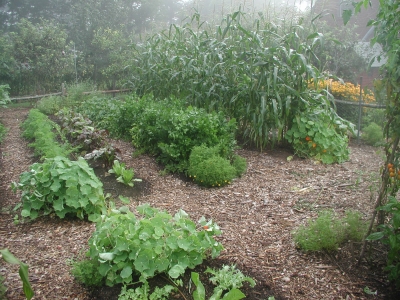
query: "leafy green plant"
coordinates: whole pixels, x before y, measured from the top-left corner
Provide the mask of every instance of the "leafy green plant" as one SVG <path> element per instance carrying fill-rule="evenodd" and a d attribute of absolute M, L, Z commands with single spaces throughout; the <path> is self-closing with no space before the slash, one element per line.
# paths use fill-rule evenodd
<path fill-rule="evenodd" d="M 257 283 L 250 277 L 246 276 L 239 270 L 233 265 L 229 266 L 225 265 L 221 269 L 217 270 L 208 268 L 205 272 L 213 275 L 209 280 L 216 286 L 213 292 L 213 296 L 209 299 L 220 299 L 224 292 L 232 293 L 233 290 L 239 290 L 243 286 L 244 282 L 248 282 L 252 288 Z"/>
<path fill-rule="evenodd" d="M 383 211 L 388 212 L 390 219 L 388 223 L 379 225 L 378 228 L 380 231 L 370 234 L 367 238 L 367 240 L 381 240 L 385 244 L 389 245 L 389 250 L 387 258 L 387 265 L 386 269 L 389 273 L 389 279 L 395 283 L 397 287 L 400 287 L 400 234 L 399 230 L 400 226 L 400 202 L 394 197 L 390 195 L 388 202 L 384 205 L 377 209 Z"/>
<path fill-rule="evenodd" d="M 340 163 L 346 161 L 349 157 L 348 141 L 347 132 L 352 129 L 352 125 L 334 114 L 328 114 L 323 110 L 313 110 L 296 117 L 293 121 L 292 127 L 287 132 L 285 138 L 289 141 L 297 155 L 301 157 L 311 157 L 327 164 L 331 164 L 336 162 Z"/>
<path fill-rule="evenodd" d="M 196 183 L 207 187 L 220 187 L 231 183 L 232 179 L 236 177 L 241 176 L 247 167 L 245 158 L 243 158 L 237 155 L 233 155 L 232 165 L 230 160 L 221 156 L 221 151 L 219 145 L 212 147 L 208 147 L 204 145 L 193 147 L 189 160 L 189 167 L 187 171 L 188 176 Z"/>
<path fill-rule="evenodd" d="M 7 85 L 0 85 L 0 108 L 3 107 L 5 107 L 10 101 L 10 99 L 8 93 L 9 86 Z"/>
<path fill-rule="evenodd" d="M 216 286 L 213 291 L 213 293 L 209 300 L 217 300 L 221 299 L 232 300 L 242 299 L 246 297 L 240 290 L 246 280 L 250 284 L 251 288 L 255 286 L 255 281 L 251 278 L 245 275 L 233 265 L 231 266 L 224 266 L 220 269 L 216 270 L 208 268 L 205 272 L 213 275 L 209 280 Z M 191 272 L 191 278 L 197 289 L 193 293 L 193 300 L 205 300 L 205 290 L 204 286 L 200 280 L 198 272 Z"/>
<path fill-rule="evenodd" d="M 47 115 L 53 115 L 57 113 L 62 108 L 65 103 L 63 98 L 60 96 L 50 96 L 42 98 L 36 103 L 36 108 L 41 112 Z"/>
<path fill-rule="evenodd" d="M 1 300 L 6 299 L 6 293 L 7 289 L 5 285 L 4 284 L 4 277 L 0 275 L 0 298 Z"/>
<path fill-rule="evenodd" d="M 117 176 L 117 181 L 133 187 L 134 184 L 133 181 L 141 181 L 141 179 L 134 179 L 134 170 L 132 169 L 125 169 L 125 165 L 124 163 L 120 163 L 118 160 L 114 160 L 114 162 L 112 168 L 108 172 Z"/>
<path fill-rule="evenodd" d="M 340 245 L 347 239 L 358 241 L 362 240 L 363 237 L 367 230 L 367 223 L 361 220 L 360 214 L 356 212 L 346 212 L 346 217 L 342 219 L 336 218 L 332 211 L 323 211 L 319 213 L 317 220 L 311 220 L 308 222 L 308 226 L 300 226 L 294 233 L 294 240 L 300 247 L 306 251 L 318 251 L 322 250 L 333 251 L 337 250 Z"/>
<path fill-rule="evenodd" d="M 86 259 L 79 261 L 73 261 L 72 264 L 71 273 L 75 278 L 79 282 L 87 286 L 101 286 L 104 282 L 104 277 L 100 275 L 97 271 L 99 264 L 98 260 L 92 259 Z"/>
<path fill-rule="evenodd" d="M 146 280 L 142 285 L 134 289 L 127 289 L 126 285 L 123 286 L 120 294 L 119 295 L 118 300 L 166 300 L 170 299 L 169 296 L 172 291 L 176 290 L 176 288 L 170 285 L 166 285 L 161 288 L 156 286 L 154 290 L 151 294 L 149 285 Z"/>
<path fill-rule="evenodd" d="M 22 136 L 33 141 L 29 146 L 35 148 L 35 154 L 44 158 L 52 158 L 58 156 L 67 156 L 74 150 L 63 135 L 60 130 L 59 126 L 45 115 L 36 109 L 31 109 L 27 118 L 21 125 L 23 131 Z M 62 140 L 62 145 L 57 141 Z"/>
<path fill-rule="evenodd" d="M 34 295 L 34 292 L 29 281 L 28 269 L 28 265 L 24 263 L 19 260 L 7 249 L 1 249 L 0 252 L 1 256 L 5 262 L 16 265 L 19 265 L 19 275 L 23 284 L 23 291 L 26 297 L 26 299 L 30 300 Z"/>
<path fill-rule="evenodd" d="M 383 128 L 377 124 L 373 122 L 366 126 L 368 127 L 363 128 L 361 137 L 366 143 L 370 145 L 375 146 L 383 145 L 384 141 L 383 134 Z"/>
<path fill-rule="evenodd" d="M 22 205 L 21 216 L 26 218 L 35 219 L 41 214 L 46 215 L 54 213 L 59 217 L 63 218 L 67 215 L 73 215 L 81 219 L 87 216 L 92 221 L 96 220 L 102 212 L 105 206 L 105 197 L 103 193 L 102 184 L 84 159 L 80 158 L 76 161 L 71 161 L 64 157 L 56 156 L 58 157 L 46 159 L 43 163 L 36 163 L 31 166 L 29 172 L 22 173 L 20 177 L 19 183 L 13 183 L 12 186 L 13 191 L 22 190 L 22 196 L 21 197 L 22 203 L 18 204 L 17 208 Z"/>
<path fill-rule="evenodd" d="M 97 223 L 96 229 L 89 241 L 89 255 L 91 259 L 99 260 L 98 272 L 106 279 L 106 284 L 112 286 L 119 283 L 128 284 L 132 282 L 133 275 L 139 275 L 141 283 L 159 273 L 167 273 L 170 277 L 175 279 L 182 275 L 187 268 L 193 268 L 201 263 L 206 256 L 216 257 L 224 247 L 213 238 L 221 233 L 218 226 L 211 221 L 206 221 L 204 217 L 199 220 L 197 224 L 191 220 L 183 210 L 178 211 L 174 216 L 145 204 L 137 207 L 141 220 L 129 211 L 123 212 L 116 210 L 111 210 L 108 215 L 104 215 L 101 221 Z"/>

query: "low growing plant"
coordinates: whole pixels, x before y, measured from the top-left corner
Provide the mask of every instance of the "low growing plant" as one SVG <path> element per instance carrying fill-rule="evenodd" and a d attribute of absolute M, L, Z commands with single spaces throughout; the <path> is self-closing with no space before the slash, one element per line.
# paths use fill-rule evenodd
<path fill-rule="evenodd" d="M 112 174 L 115 174 L 117 178 L 117 181 L 129 186 L 133 187 L 134 184 L 133 181 L 143 181 L 140 179 L 134 179 L 134 170 L 132 169 L 126 169 L 124 163 L 120 163 L 118 160 L 114 160 L 113 167 L 108 172 Z"/>
<path fill-rule="evenodd" d="M 9 93 L 8 95 L 9 86 L 7 85 L 0 85 L 0 108 L 3 107 L 4 107 L 10 102 Z"/>
<path fill-rule="evenodd" d="M 212 147 L 208 147 L 204 145 L 193 147 L 189 160 L 189 167 L 187 173 L 190 178 L 195 182 L 200 185 L 208 187 L 220 187 L 231 183 L 232 180 L 236 177 L 241 176 L 247 167 L 245 159 L 237 155 L 233 155 L 233 163 L 231 164 L 230 160 L 221 156 L 219 145 Z"/>
<path fill-rule="evenodd" d="M 170 285 L 166 285 L 161 288 L 156 286 L 154 290 L 151 294 L 149 285 L 146 280 L 142 285 L 134 289 L 129 289 L 124 285 L 119 295 L 118 300 L 166 300 L 170 299 L 169 296 L 172 291 L 176 290 L 176 288 Z"/>
<path fill-rule="evenodd" d="M 87 286 L 101 286 L 104 282 L 104 277 L 99 274 L 97 270 L 100 264 L 98 260 L 94 259 L 84 259 L 86 260 L 76 261 L 72 262 L 71 274 L 74 276 L 77 281 Z"/>
<path fill-rule="evenodd" d="M 73 150 L 72 146 L 68 143 L 66 139 L 62 134 L 58 125 L 37 109 L 32 109 L 29 113 L 27 119 L 23 122 L 21 126 L 23 130 L 22 136 L 33 141 L 28 145 L 35 149 L 35 154 L 44 158 L 52 158 L 58 156 L 68 156 Z M 57 141 L 61 139 L 62 145 Z"/>
<path fill-rule="evenodd" d="M 205 272 L 211 274 L 212 276 L 209 280 L 216 286 L 213 291 L 212 296 L 208 299 L 213 300 L 226 299 L 233 300 L 237 300 L 245 298 L 245 296 L 240 290 L 246 280 L 250 284 L 251 288 L 255 286 L 255 281 L 251 278 L 245 275 L 233 265 L 231 266 L 224 266 L 220 269 L 216 270 L 208 268 Z M 198 272 L 191 272 L 191 278 L 193 282 L 197 288 L 193 293 L 193 300 L 205 300 L 205 290 L 204 286 L 200 280 Z"/>
<path fill-rule="evenodd" d="M 84 159 L 80 158 L 76 161 L 70 161 L 68 158 L 57 156 L 58 157 L 46 159 L 43 163 L 36 163 L 31 166 L 29 172 L 25 172 L 21 174 L 19 183 L 13 183 L 12 186 L 13 191 L 21 190 L 22 194 L 21 199 L 22 203 L 18 204 L 16 208 L 22 207 L 21 216 L 26 218 L 35 219 L 41 214 L 44 215 L 55 213 L 58 217 L 63 218 L 67 215 L 72 215 L 84 220 L 86 216 L 92 221 L 96 220 L 102 212 L 105 205 L 105 197 L 103 193 L 102 184 Z"/>
<path fill-rule="evenodd" d="M 344 241 L 349 240 L 361 241 L 367 231 L 367 223 L 361 219 L 360 213 L 348 211 L 345 218 L 336 218 L 333 212 L 328 210 L 320 212 L 316 220 L 311 220 L 308 222 L 308 226 L 300 226 L 294 233 L 294 239 L 301 249 L 308 251 L 318 251 L 322 250 L 331 251 L 335 251 Z"/>
<path fill-rule="evenodd" d="M 52 115 L 57 113 L 63 107 L 64 103 L 64 99 L 60 96 L 50 96 L 42 98 L 37 102 L 35 107 L 41 112 L 47 115 Z"/>
<path fill-rule="evenodd" d="M 105 278 L 107 285 L 112 286 L 119 283 L 126 284 L 132 283 L 133 276 L 140 276 L 140 280 L 143 284 L 147 279 L 159 273 L 167 273 L 169 277 L 175 279 L 181 276 L 187 268 L 193 268 L 202 263 L 203 259 L 209 256 L 213 258 L 217 256 L 223 248 L 221 244 L 215 240 L 214 236 L 222 234 L 219 227 L 211 221 L 206 221 L 203 216 L 196 225 L 182 209 L 173 216 L 146 204 L 136 207 L 141 218 L 137 218 L 131 211 L 122 212 L 117 210 L 111 210 L 109 214 L 102 216 L 102 220 L 97 223 L 96 229 L 89 241 L 89 257 L 100 262 L 97 272 Z"/>
<path fill-rule="evenodd" d="M 7 128 L 0 122 L 0 142 L 1 144 L 6 136 L 7 132 Z"/>

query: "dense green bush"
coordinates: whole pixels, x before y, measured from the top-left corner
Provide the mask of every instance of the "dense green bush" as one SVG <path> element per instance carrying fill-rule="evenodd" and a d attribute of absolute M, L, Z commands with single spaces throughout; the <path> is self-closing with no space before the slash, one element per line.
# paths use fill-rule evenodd
<path fill-rule="evenodd" d="M 8 93 L 9 86 L 7 85 L 0 85 L 0 108 L 3 107 L 10 102 L 10 99 Z"/>
<path fill-rule="evenodd" d="M 54 213 L 61 218 L 71 215 L 83 219 L 87 217 L 92 221 L 96 220 L 103 211 L 105 204 L 105 197 L 103 193 L 102 184 L 84 159 L 80 158 L 76 161 L 71 161 L 64 157 L 57 156 L 57 157 L 47 159 L 42 163 L 36 163 L 31 166 L 30 171 L 21 173 L 19 182 L 12 185 L 14 192 L 18 190 L 22 191 L 21 202 L 16 208 L 22 207 L 21 216 L 26 218 L 35 219 L 41 214 L 46 215 Z"/>
<path fill-rule="evenodd" d="M 45 97 L 41 99 L 36 103 L 36 107 L 39 111 L 43 113 L 43 114 L 50 115 L 57 113 L 64 105 L 65 104 L 64 99 L 60 96 L 48 96 L 50 97 Z"/>
<path fill-rule="evenodd" d="M 221 233 L 218 226 L 211 221 L 201 218 L 197 224 L 191 220 L 187 214 L 181 210 L 172 216 L 168 213 L 149 206 L 147 204 L 136 207 L 140 217 L 136 217 L 134 213 L 126 210 L 120 211 L 114 210 L 107 215 L 103 216 L 101 221 L 97 223 L 96 229 L 89 241 L 89 258 L 100 263 L 97 268 L 95 263 L 94 273 L 98 273 L 105 278 L 107 285 L 113 286 L 119 283 L 131 284 L 134 276 L 140 276 L 140 281 L 144 283 L 150 278 L 160 273 L 167 273 L 171 278 L 175 279 L 183 275 L 187 268 L 193 268 L 202 263 L 205 258 L 210 256 L 214 258 L 219 255 L 222 245 L 213 238 Z"/>
<path fill-rule="evenodd" d="M 384 141 L 384 137 L 383 128 L 377 124 L 373 122 L 372 122 L 362 130 L 362 134 L 361 136 L 364 141 L 368 144 L 373 146 L 377 146 L 382 145 Z"/>
<path fill-rule="evenodd" d="M 34 148 L 35 154 L 44 158 L 52 158 L 58 156 L 68 156 L 73 150 L 63 135 L 61 134 L 60 127 L 37 109 L 31 109 L 27 118 L 22 124 L 23 134 L 22 132 L 23 137 L 34 141 L 28 145 L 33 148 Z M 60 138 L 62 143 L 57 143 Z"/>
<path fill-rule="evenodd" d="M 200 185 L 208 187 L 220 187 L 231 183 L 233 178 L 241 176 L 246 169 L 246 160 L 238 155 L 234 155 L 232 165 L 230 160 L 220 154 L 221 152 L 219 146 L 209 147 L 202 145 L 193 147 L 189 159 L 189 167 L 187 173 L 192 180 Z"/>

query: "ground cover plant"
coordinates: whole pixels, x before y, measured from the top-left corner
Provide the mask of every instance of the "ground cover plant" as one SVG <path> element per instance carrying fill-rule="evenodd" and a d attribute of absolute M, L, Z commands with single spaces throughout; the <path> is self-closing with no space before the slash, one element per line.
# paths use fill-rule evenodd
<path fill-rule="evenodd" d="M 42 215 L 48 215 L 53 213 L 60 218 L 64 218 L 69 215 L 77 217 L 81 219 L 87 218 L 92 221 L 96 220 L 100 215 L 105 207 L 105 198 L 102 187 L 102 184 L 84 159 L 80 158 L 76 161 L 72 161 L 65 157 L 57 156 L 53 158 L 48 158 L 42 163 L 35 163 L 30 167 L 30 171 L 22 173 L 18 183 L 13 183 L 12 187 L 14 191 L 22 190 L 21 203 L 16 206 L 15 210 L 22 206 L 21 217 L 33 220 Z"/>
<path fill-rule="evenodd" d="M 36 109 L 31 109 L 27 118 L 21 125 L 23 129 L 23 136 L 29 140 L 32 140 L 30 147 L 34 148 L 36 155 L 45 158 L 53 158 L 57 156 L 69 156 L 73 149 L 66 139 L 64 135 L 61 133 L 60 128 L 56 123 L 52 121 L 45 115 Z M 59 144 L 58 140 L 62 140 Z"/>
<path fill-rule="evenodd" d="M 300 226 L 294 233 L 294 239 L 300 248 L 306 251 L 319 251 L 323 250 L 328 251 L 336 251 L 346 240 L 362 241 L 367 231 L 367 222 L 361 219 L 361 214 L 357 212 L 347 211 L 345 218 L 339 218 L 331 211 L 321 211 L 317 219 L 309 221 L 308 226 Z"/>

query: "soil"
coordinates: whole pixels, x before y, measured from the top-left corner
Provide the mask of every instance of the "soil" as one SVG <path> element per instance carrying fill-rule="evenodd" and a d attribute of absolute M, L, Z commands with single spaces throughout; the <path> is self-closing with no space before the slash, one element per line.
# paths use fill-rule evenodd
<path fill-rule="evenodd" d="M 180 209 L 185 210 L 194 221 L 203 216 L 213 219 L 223 230 L 223 234 L 217 238 L 225 248 L 217 259 L 206 261 L 196 269 L 203 277 L 206 266 L 217 268 L 223 265 L 233 264 L 245 274 L 257 280 L 254 290 L 247 285 L 241 290 L 247 295 L 246 299 L 268 299 L 271 295 L 278 299 L 398 299 L 399 294 L 388 280 L 384 272 L 386 249 L 377 243 L 369 246 L 363 259 L 357 264 L 362 243 L 347 243 L 334 253 L 306 253 L 297 248 L 292 237 L 292 232 L 301 225 L 316 217 L 321 210 L 332 209 L 341 217 L 347 209 L 359 211 L 367 221 L 371 217 L 379 185 L 380 171 L 384 157 L 382 149 L 360 144 L 353 140 L 350 145 L 351 153 L 350 160 L 342 164 L 324 165 L 309 159 L 294 158 L 287 160 L 293 154 L 283 148 L 262 152 L 249 149 L 238 150 L 238 154 L 248 159 L 248 171 L 225 188 L 204 189 L 178 175 L 160 175 L 162 170 L 153 157 L 146 155 L 133 156 L 134 149 L 130 143 L 117 140 L 113 144 L 122 150 L 121 159 L 127 167 L 135 169 L 135 177 L 144 180 L 136 183 L 136 188 L 127 189 L 121 184 L 116 185 L 115 179 L 104 175 L 106 170 L 96 170 L 103 183 L 105 191 L 130 197 L 132 211 L 139 204 L 146 203 L 174 214 Z M 0 120 L 9 130 L 6 138 L 0 146 L 0 249 L 7 248 L 18 258 L 29 265 L 29 275 L 35 294 L 34 299 L 118 299 L 119 287 L 104 287 L 91 290 L 76 282 L 70 272 L 72 259 L 82 258 L 88 247 L 88 241 L 95 228 L 94 224 L 79 220 L 42 217 L 32 222 L 22 223 L 14 222 L 14 206 L 20 202 L 20 195 L 11 192 L 11 182 L 17 182 L 21 173 L 29 170 L 29 166 L 37 160 L 28 146 L 28 142 L 21 137 L 20 124 L 26 117 L 28 109 L 0 109 Z M 0 261 L 0 273 L 5 279 L 8 299 L 24 299 L 18 274 L 18 267 Z M 173 295 L 170 299 L 190 299 L 188 272 L 181 292 Z M 205 278 L 203 282 L 209 294 L 213 290 Z M 154 284 L 166 281 L 160 276 L 154 279 Z M 367 287 L 377 294 L 369 295 L 363 291 Z"/>

